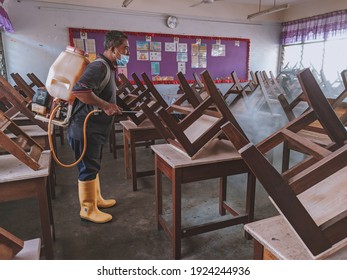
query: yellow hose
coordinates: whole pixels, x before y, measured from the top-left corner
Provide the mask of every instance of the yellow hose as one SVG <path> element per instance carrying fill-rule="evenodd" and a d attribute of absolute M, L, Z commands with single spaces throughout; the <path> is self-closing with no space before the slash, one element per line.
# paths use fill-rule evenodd
<path fill-rule="evenodd" d="M 87 136 L 86 129 L 88 120 L 94 112 L 95 113 L 100 111 L 98 110 L 94 110 L 89 113 L 88 114 L 84 122 L 83 129 L 83 138 L 84 145 L 82 153 L 79 159 L 73 163 L 69 164 L 63 164 L 57 157 L 54 150 L 52 137 L 51 130 L 52 121 L 56 112 L 61 106 L 60 105 L 56 107 L 55 107 L 52 112 L 49 119 L 48 128 L 48 136 L 49 146 L 51 150 L 53 158 L 59 165 L 63 167 L 68 168 L 75 166 L 82 160 L 85 154 L 87 146 Z"/>

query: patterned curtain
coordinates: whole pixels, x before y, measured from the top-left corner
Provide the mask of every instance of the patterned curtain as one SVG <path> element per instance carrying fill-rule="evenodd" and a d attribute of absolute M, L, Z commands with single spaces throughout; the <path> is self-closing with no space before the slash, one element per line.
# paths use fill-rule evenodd
<path fill-rule="evenodd" d="M 343 10 L 315 16 L 298 20 L 283 23 L 282 25 L 283 27 L 281 35 L 281 43 L 284 44 L 299 43 L 303 43 L 308 41 L 312 41 L 323 40 L 333 37 L 347 35 L 347 10 Z"/>
<path fill-rule="evenodd" d="M 2 5 L 4 1 L 5 0 L 0 0 L 0 29 L 3 30 L 10 32 L 14 32 L 14 29 L 7 13 L 5 10 Z"/>

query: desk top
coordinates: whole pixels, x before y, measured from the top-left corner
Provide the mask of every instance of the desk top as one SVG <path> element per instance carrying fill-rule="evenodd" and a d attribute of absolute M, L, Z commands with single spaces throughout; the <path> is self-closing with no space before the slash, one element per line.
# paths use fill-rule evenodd
<path fill-rule="evenodd" d="M 129 120 L 124 121 L 120 121 L 120 124 L 127 130 L 140 130 L 155 129 L 154 125 L 152 123 L 149 119 L 145 119 L 138 127 L 133 121 Z"/>
<path fill-rule="evenodd" d="M 184 152 L 180 151 L 171 144 L 166 144 L 152 145 L 151 147 L 154 152 L 168 163 L 171 167 L 175 168 L 179 168 L 197 165 L 221 162 L 235 160 L 242 160 L 240 155 L 230 141 L 226 140 L 213 139 L 208 145 L 204 147 L 201 151 L 194 159 L 190 159 Z"/>
<path fill-rule="evenodd" d="M 48 151 L 43 151 L 39 160 L 40 167 L 36 172 L 29 167 L 17 159 L 17 158 L 10 154 L 6 155 L 0 155 L 0 183 L 3 183 L 23 180 L 43 177 L 47 177 L 49 174 L 50 164 L 51 160 L 51 156 L 50 151 L 46 150 Z"/>
<path fill-rule="evenodd" d="M 287 221 L 281 216 L 277 216 L 247 224 L 246 224 L 244 228 L 249 233 L 260 243 L 275 256 L 279 259 L 284 260 L 307 260 L 320 259 L 343 260 L 347 260 L 347 245 L 338 251 L 337 247 L 342 244 L 335 244 L 332 248 L 329 256 L 323 255 L 319 255 L 315 257 L 311 254 L 304 244 L 299 238 L 293 229 L 289 225 Z M 346 243 L 346 239 L 341 241 Z"/>

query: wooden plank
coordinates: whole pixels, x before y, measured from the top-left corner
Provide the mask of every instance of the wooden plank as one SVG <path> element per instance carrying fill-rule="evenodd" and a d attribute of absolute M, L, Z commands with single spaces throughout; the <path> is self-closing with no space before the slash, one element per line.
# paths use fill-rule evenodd
<path fill-rule="evenodd" d="M 283 217 L 281 215 L 246 224 L 244 228 L 249 233 L 273 255 L 278 259 L 285 260 L 311 260 L 316 259 L 347 260 L 347 239 L 340 243 L 338 247 L 334 246 L 328 251 L 321 255 L 314 257 Z"/>

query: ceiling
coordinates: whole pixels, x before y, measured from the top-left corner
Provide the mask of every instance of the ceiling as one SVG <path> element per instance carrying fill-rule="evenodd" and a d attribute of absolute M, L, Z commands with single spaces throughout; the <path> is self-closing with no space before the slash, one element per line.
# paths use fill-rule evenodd
<path fill-rule="evenodd" d="M 191 8 L 191 6 L 203 0 L 132 0 L 130 4 L 126 7 L 122 7 L 123 0 L 101 0 L 97 1 L 93 0 L 33 0 L 39 3 L 50 3 L 67 5 L 71 7 L 80 7 L 98 9 L 106 9 L 119 12 L 132 14 L 137 13 L 151 15 L 174 15 L 185 19 L 194 18 L 211 18 L 226 21 L 246 21 L 248 15 L 266 9 L 273 7 L 275 5 L 288 4 L 291 6 L 287 10 L 256 18 L 257 21 L 281 22 L 337 10 L 341 6 L 345 7 L 345 0 L 332 0 L 328 1 L 324 0 L 216 0 L 212 3 L 201 4 Z M 336 9 L 335 4 L 339 6 Z"/>

